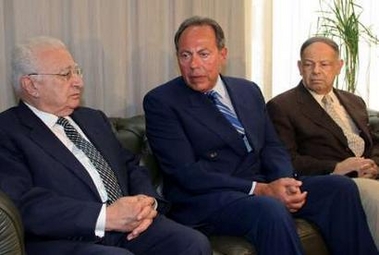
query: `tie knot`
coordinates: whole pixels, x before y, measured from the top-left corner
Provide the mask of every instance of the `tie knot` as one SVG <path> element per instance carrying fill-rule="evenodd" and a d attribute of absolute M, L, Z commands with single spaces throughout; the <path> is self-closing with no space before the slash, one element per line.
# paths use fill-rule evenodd
<path fill-rule="evenodd" d="M 59 117 L 57 121 L 57 124 L 61 125 L 61 126 L 65 127 L 70 125 L 69 121 L 67 119 L 63 117 Z"/>
<path fill-rule="evenodd" d="M 221 95 L 217 92 L 213 90 L 210 91 L 206 93 L 206 94 L 209 99 L 213 101 L 211 102 L 216 102 L 214 101 L 219 100 L 220 96 Z"/>
<path fill-rule="evenodd" d="M 331 105 L 333 101 L 330 95 L 326 94 L 326 96 L 325 94 L 321 101 L 326 105 Z"/>

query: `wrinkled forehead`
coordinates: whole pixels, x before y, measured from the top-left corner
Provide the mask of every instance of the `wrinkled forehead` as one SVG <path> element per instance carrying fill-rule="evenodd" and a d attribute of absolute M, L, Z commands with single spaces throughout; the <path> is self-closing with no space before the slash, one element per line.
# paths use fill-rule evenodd
<path fill-rule="evenodd" d="M 62 47 L 60 48 L 55 47 L 51 48 L 47 47 L 49 48 L 38 48 L 34 50 L 35 64 L 36 64 L 38 69 L 43 70 L 60 71 L 66 69 L 67 69 L 76 65 L 74 60 L 72 56 L 68 51 L 67 49 Z"/>
<path fill-rule="evenodd" d="M 319 60 L 326 59 L 334 59 L 334 60 L 339 58 L 339 54 L 338 53 L 334 48 L 327 44 L 322 42 L 316 42 L 307 46 L 303 51 L 301 57 L 302 60 L 311 59 L 315 59 Z"/>

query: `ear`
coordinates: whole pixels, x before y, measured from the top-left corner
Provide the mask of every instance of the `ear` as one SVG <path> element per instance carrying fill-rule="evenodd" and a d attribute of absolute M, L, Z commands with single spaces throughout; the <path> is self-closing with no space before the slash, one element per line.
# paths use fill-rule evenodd
<path fill-rule="evenodd" d="M 222 48 L 219 52 L 220 60 L 219 72 L 222 73 L 224 68 L 225 68 L 227 59 L 227 55 L 228 51 L 226 47 Z"/>
<path fill-rule="evenodd" d="M 21 87 L 23 92 L 29 96 L 35 98 L 39 96 L 39 92 L 37 87 L 32 78 L 28 76 L 24 76 L 20 78 Z"/>
<path fill-rule="evenodd" d="M 345 62 L 341 59 L 340 58 L 338 65 L 337 75 L 339 75 L 344 63 Z"/>
<path fill-rule="evenodd" d="M 302 69 L 302 65 L 301 60 L 298 60 L 297 63 L 298 69 L 301 76 L 303 75 Z"/>
<path fill-rule="evenodd" d="M 225 47 L 221 49 L 220 53 L 224 63 L 225 64 L 227 57 L 228 51 L 229 50 Z"/>

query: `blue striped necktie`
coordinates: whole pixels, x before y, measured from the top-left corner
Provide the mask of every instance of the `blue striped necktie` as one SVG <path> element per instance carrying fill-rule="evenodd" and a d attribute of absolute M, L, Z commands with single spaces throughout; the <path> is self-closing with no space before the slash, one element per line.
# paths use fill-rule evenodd
<path fill-rule="evenodd" d="M 70 124 L 68 120 L 62 117 L 59 117 L 57 123 L 63 127 L 65 132 L 67 136 L 75 145 L 77 147 L 85 153 L 85 154 L 90 160 L 98 172 L 102 180 L 108 196 L 108 200 L 107 203 L 108 205 L 112 203 L 122 196 L 121 188 L 120 187 L 117 178 L 112 170 L 108 164 L 98 150 L 92 144 L 82 137 L 74 127 Z"/>
<path fill-rule="evenodd" d="M 245 131 L 243 127 L 236 114 L 226 105 L 222 102 L 220 98 L 221 98 L 220 94 L 213 90 L 206 93 L 206 94 L 209 98 L 216 106 L 219 110 L 225 117 L 241 135 L 245 135 Z"/>

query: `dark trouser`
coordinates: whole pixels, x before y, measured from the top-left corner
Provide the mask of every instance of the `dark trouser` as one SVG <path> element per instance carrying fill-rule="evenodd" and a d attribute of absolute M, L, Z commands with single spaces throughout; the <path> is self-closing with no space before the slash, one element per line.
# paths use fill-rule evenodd
<path fill-rule="evenodd" d="M 254 245 L 258 253 L 262 255 L 298 255 L 303 254 L 303 251 L 296 230 L 292 216 L 283 204 L 279 200 L 265 196 L 247 196 L 232 203 L 212 216 L 208 226 L 201 229 L 207 234 L 243 236 Z"/>
<path fill-rule="evenodd" d="M 308 197 L 306 206 L 295 215 L 295 217 L 300 217 L 315 223 L 319 228 L 329 248 L 331 254 L 358 255 L 366 255 L 379 254 L 372 237 L 367 223 L 366 218 L 361 202 L 358 189 L 355 183 L 349 178 L 342 176 L 328 175 L 330 176 L 305 177 L 302 179 L 303 183 L 303 189 L 308 191 Z"/>
<path fill-rule="evenodd" d="M 295 255 L 304 253 L 293 220 L 293 216 L 303 218 L 317 225 L 325 239 L 331 253 L 337 255 L 341 254 L 348 255 L 378 255 L 377 251 L 369 230 L 359 197 L 357 187 L 350 179 L 342 176 L 319 176 L 304 178 L 302 189 L 308 192 L 307 201 L 301 210 L 292 215 L 280 201 L 271 197 L 263 196 L 248 196 L 233 202 L 227 207 L 220 210 L 208 219 L 208 224 L 201 230 L 208 234 L 243 236 L 254 245 L 259 255 Z"/>
<path fill-rule="evenodd" d="M 163 216 L 157 216 L 152 225 L 138 237 L 130 241 L 126 241 L 126 235 L 118 233 L 108 234 L 101 243 L 95 243 L 75 241 L 61 240 L 45 242 L 39 242 L 29 243 L 27 246 L 28 255 L 83 255 L 153 255 L 211 255 L 212 251 L 209 242 L 205 235 L 195 230 L 177 223 Z"/>

